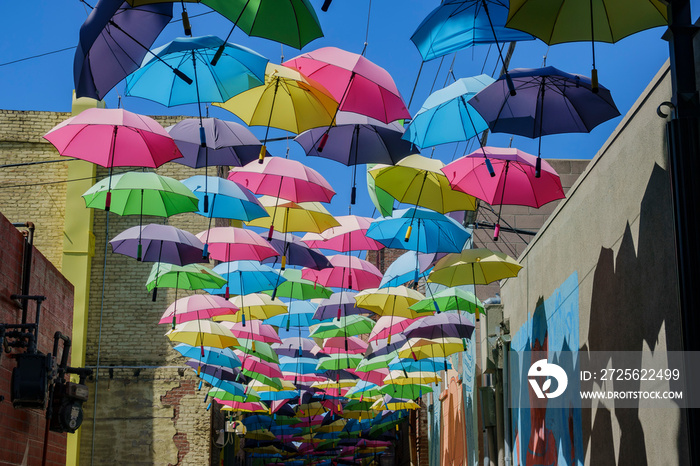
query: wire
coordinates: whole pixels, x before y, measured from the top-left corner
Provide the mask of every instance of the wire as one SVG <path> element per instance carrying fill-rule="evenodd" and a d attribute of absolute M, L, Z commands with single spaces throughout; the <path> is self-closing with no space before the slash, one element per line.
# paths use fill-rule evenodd
<path fill-rule="evenodd" d="M 76 158 L 70 158 L 66 157 L 61 159 L 56 159 L 45 161 L 25 162 L 12 164 L 0 165 L 0 169 L 5 168 L 13 168 L 17 167 L 35 165 L 51 163 L 56 163 L 69 161 L 80 160 Z"/>
<path fill-rule="evenodd" d="M 23 187 L 30 187 L 65 183 L 77 181 L 91 180 L 96 177 L 85 177 L 83 178 L 73 179 L 69 180 L 53 181 L 49 182 L 37 183 L 22 184 L 14 185 L 0 186 L 0 189 L 14 188 Z M 112 174 L 114 175 L 112 176 L 129 172 L 137 171 L 139 170 L 127 170 L 120 172 Z"/>
<path fill-rule="evenodd" d="M 78 48 L 76 46 L 72 46 L 40 54 L 19 59 L 4 63 L 0 63 L 0 66 L 4 66 L 14 64 L 21 62 L 54 54 Z"/>

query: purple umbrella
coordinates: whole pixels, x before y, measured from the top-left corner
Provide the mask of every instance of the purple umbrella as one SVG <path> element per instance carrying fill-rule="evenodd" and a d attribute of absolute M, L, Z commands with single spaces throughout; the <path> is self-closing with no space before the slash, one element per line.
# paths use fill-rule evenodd
<path fill-rule="evenodd" d="M 188 232 L 169 225 L 150 224 L 143 226 L 134 226 L 122 232 L 110 241 L 114 253 L 122 254 L 135 258 L 140 261 L 151 262 L 163 262 L 180 266 L 189 264 L 202 262 L 203 244 L 196 236 Z"/>
<path fill-rule="evenodd" d="M 313 318 L 317 320 L 325 320 L 339 317 L 340 316 L 347 316 L 355 314 L 366 314 L 369 312 L 365 309 L 359 308 L 355 306 L 356 302 L 354 297 L 358 292 L 348 291 L 341 291 L 333 294 L 328 298 L 321 301 L 314 314 Z"/>
<path fill-rule="evenodd" d="M 193 168 L 201 168 L 207 166 L 242 166 L 258 158 L 262 143 L 245 127 L 239 124 L 214 118 L 203 118 L 202 123 L 205 133 L 206 147 L 202 147 L 200 136 L 200 124 L 199 119 L 186 119 L 166 129 L 173 139 L 183 155 L 177 162 Z"/>
<path fill-rule="evenodd" d="M 77 97 L 88 97 L 100 100 L 119 82 L 129 74 L 137 69 L 153 43 L 160 33 L 172 18 L 172 3 L 151 4 L 133 7 L 121 0 L 99 0 L 80 30 L 79 41 L 74 59 L 74 83 Z"/>
<path fill-rule="evenodd" d="M 444 313 L 428 316 L 418 320 L 404 330 L 404 334 L 409 338 L 424 338 L 428 339 L 441 338 L 464 338 L 469 339 L 474 331 L 475 326 L 470 320 L 460 312 L 444 312 Z"/>
<path fill-rule="evenodd" d="M 190 359 L 185 363 L 199 373 L 204 373 L 221 380 L 236 382 L 242 382 L 243 378 L 238 369 L 222 366 L 209 364 L 205 364 L 196 359 Z"/>
<path fill-rule="evenodd" d="M 300 357 L 308 357 L 316 359 L 317 357 L 312 351 L 316 345 L 314 341 L 307 338 L 298 337 L 284 338 L 281 343 L 273 343 L 271 346 L 279 356 Z"/>
<path fill-rule="evenodd" d="M 279 252 L 280 256 L 272 257 L 263 261 L 263 263 L 276 263 L 281 260 L 281 256 L 285 256 L 285 264 L 301 266 L 317 270 L 333 267 L 327 257 L 317 249 L 310 247 L 300 240 L 302 239 L 290 233 L 281 233 L 273 230 L 270 244 Z M 268 240 L 268 232 L 260 235 L 265 239 Z"/>
<path fill-rule="evenodd" d="M 400 160 L 415 152 L 412 143 L 403 139 L 404 129 L 401 125 L 395 122 L 387 124 L 366 116 L 347 112 L 338 112 L 335 121 L 337 125 L 329 128 L 316 128 L 308 130 L 298 135 L 295 139 L 304 149 L 307 155 L 322 157 L 339 162 L 348 166 L 355 166 L 359 164 L 378 163 L 393 165 Z M 353 189 L 350 203 L 355 204 L 355 170 L 353 170 Z"/>

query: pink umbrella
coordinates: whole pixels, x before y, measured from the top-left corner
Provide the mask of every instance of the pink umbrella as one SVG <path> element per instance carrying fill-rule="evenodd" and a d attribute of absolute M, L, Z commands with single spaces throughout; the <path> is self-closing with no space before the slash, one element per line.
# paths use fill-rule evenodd
<path fill-rule="evenodd" d="M 242 167 L 233 167 L 229 173 L 228 179 L 239 183 L 256 194 L 268 195 L 296 202 L 329 202 L 336 193 L 327 181 L 316 171 L 297 161 L 278 157 L 266 157 L 261 164 L 256 161 L 250 163 Z"/>
<path fill-rule="evenodd" d="M 283 375 L 278 366 L 280 365 L 265 361 L 253 355 L 244 354 L 240 359 L 242 364 L 242 368 L 252 372 L 255 372 L 271 378 L 281 378 Z"/>
<path fill-rule="evenodd" d="M 492 205 L 517 205 L 538 207 L 555 200 L 565 198 L 559 175 L 546 161 L 541 161 L 541 177 L 535 177 L 537 157 L 513 148 L 484 147 L 472 153 L 454 161 L 441 169 L 447 177 L 453 189 L 461 191 L 483 200 Z M 498 239 L 500 215 L 500 209 L 495 227 L 494 239 Z"/>
<path fill-rule="evenodd" d="M 297 383 L 304 383 L 323 382 L 328 379 L 324 376 L 312 374 L 299 374 L 291 372 L 283 372 L 282 380 L 291 381 Z"/>
<path fill-rule="evenodd" d="M 260 341 L 267 343 L 281 343 L 281 340 L 273 327 L 269 325 L 265 324 L 258 320 L 250 320 L 244 324 L 241 322 L 221 322 L 221 324 L 228 328 L 234 336 L 239 335 L 240 338 L 245 339 Z"/>
<path fill-rule="evenodd" d="M 388 368 L 380 368 L 365 372 L 348 369 L 351 372 L 359 377 L 360 379 L 374 384 L 380 386 L 384 384 L 383 380 L 390 372 Z"/>
<path fill-rule="evenodd" d="M 267 258 L 280 255 L 271 245 L 255 232 L 241 228 L 231 227 L 216 227 L 201 232 L 196 235 L 205 245 L 205 251 L 208 251 L 213 259 L 226 262 L 237 260 L 253 260 L 262 261 Z"/>
<path fill-rule="evenodd" d="M 368 346 L 368 344 L 356 336 L 351 336 L 347 338 L 343 337 L 334 337 L 325 339 L 322 347 L 320 351 L 327 354 L 359 354 L 365 352 Z"/>
<path fill-rule="evenodd" d="M 62 156 L 74 157 L 106 167 L 133 166 L 154 168 L 182 156 L 173 140 L 161 125 L 151 118 L 121 109 L 111 109 L 89 108 L 78 115 L 67 119 L 48 132 L 44 137 L 53 144 Z"/>
<path fill-rule="evenodd" d="M 340 104 L 339 110 L 366 115 L 386 123 L 411 116 L 390 74 L 385 70 L 362 56 L 333 47 L 324 47 L 311 52 L 304 53 L 282 64 L 293 68 L 323 85 Z M 322 137 L 319 148 L 324 142 Z"/>
<path fill-rule="evenodd" d="M 370 334 L 369 341 L 375 341 L 381 339 L 387 339 L 392 335 L 396 335 L 402 332 L 410 325 L 423 317 L 421 317 L 414 319 L 407 318 L 390 315 L 386 315 L 379 318 L 377 321 L 375 326 Z"/>
<path fill-rule="evenodd" d="M 340 224 L 339 226 L 328 229 L 319 234 L 315 233 L 307 233 L 302 239 L 309 247 L 323 249 L 328 249 L 342 252 L 368 250 L 379 250 L 385 247 L 384 245 L 370 238 L 365 235 L 368 228 L 373 219 L 366 217 L 352 215 L 335 217 Z"/>
<path fill-rule="evenodd" d="M 302 269 L 302 277 L 306 279 L 314 281 L 328 287 L 337 287 L 357 290 L 378 287 L 382 277 L 381 272 L 372 264 L 367 261 L 358 258 L 354 256 L 335 255 L 328 257 L 333 267 L 324 269 L 319 271 L 311 269 Z"/>
<path fill-rule="evenodd" d="M 179 299 L 177 300 L 167 308 L 159 322 L 161 324 L 173 323 L 173 325 L 188 321 L 202 319 L 207 319 L 219 315 L 234 314 L 238 311 L 237 307 L 229 301 L 221 297 L 212 295 L 197 294 Z"/>

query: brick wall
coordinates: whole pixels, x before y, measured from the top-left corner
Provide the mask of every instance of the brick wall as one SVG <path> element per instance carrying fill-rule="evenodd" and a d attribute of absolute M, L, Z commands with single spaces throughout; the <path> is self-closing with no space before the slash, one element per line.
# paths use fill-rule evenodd
<path fill-rule="evenodd" d="M 45 426 L 45 411 L 22 409 L 14 409 L 11 402 L 10 387 L 12 369 L 17 366 L 15 360 L 3 351 L 0 355 L 0 396 L 5 398 L 0 402 L 0 439 L 0 464 L 21 464 L 26 458 L 26 464 L 41 464 L 41 457 L 43 450 Z M 42 353 L 51 353 L 53 346 L 53 335 L 57 331 L 70 335 L 72 324 L 73 287 L 35 247 L 33 251 L 29 294 L 42 295 L 49 298 L 42 303 L 38 349 Z M 13 324 L 21 323 L 21 310 L 9 297 L 13 294 L 19 294 L 21 290 L 22 260 L 24 241 L 22 234 L 0 213 L 0 323 Z M 47 465 L 65 465 L 66 445 L 66 435 L 51 432 L 49 436 L 49 447 L 47 455 Z M 29 303 L 28 322 L 35 322 L 35 304 Z M 13 355 L 24 350 L 13 349 Z"/>

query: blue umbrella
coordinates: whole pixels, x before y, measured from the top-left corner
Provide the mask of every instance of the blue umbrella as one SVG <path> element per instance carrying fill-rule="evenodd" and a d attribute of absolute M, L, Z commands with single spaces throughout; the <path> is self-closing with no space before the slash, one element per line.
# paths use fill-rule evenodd
<path fill-rule="evenodd" d="M 390 248 L 412 250 L 425 253 L 446 252 L 460 252 L 471 235 L 465 228 L 453 219 L 437 212 L 419 207 L 412 207 L 407 209 L 395 210 L 391 217 L 385 217 L 374 221 L 368 229 L 366 235 Z"/>
<path fill-rule="evenodd" d="M 281 329 L 286 328 L 288 332 L 291 327 L 297 328 L 302 327 L 308 327 L 312 325 L 320 323 L 320 321 L 313 318 L 315 312 L 318 305 L 309 301 L 291 300 L 288 305 L 288 313 L 274 316 L 265 320 L 264 323 L 278 327 Z"/>
<path fill-rule="evenodd" d="M 418 27 L 411 38 L 425 61 L 431 60 L 473 45 L 526 40 L 534 40 L 533 36 L 524 32 L 506 28 L 505 24 L 508 17 L 509 0 L 446 0 L 426 17 Z"/>
<path fill-rule="evenodd" d="M 224 348 L 222 349 L 210 347 L 203 347 L 204 351 L 204 356 L 201 355 L 202 347 L 197 346 L 197 347 L 182 343 L 175 346 L 174 349 L 187 358 L 196 359 L 203 364 L 207 364 L 231 368 L 237 368 L 241 367 L 241 361 L 230 348 Z"/>
<path fill-rule="evenodd" d="M 203 372 L 198 376 L 215 387 L 223 390 L 236 396 L 245 396 L 246 392 L 246 388 L 244 385 L 235 382 L 222 380 L 212 375 Z"/>
<path fill-rule="evenodd" d="M 415 251 L 408 251 L 396 259 L 386 270 L 380 284 L 379 288 L 392 287 L 400 286 L 411 281 L 417 281 L 422 277 L 427 276 L 432 268 L 433 263 L 437 258 L 437 253 L 419 253 Z"/>
<path fill-rule="evenodd" d="M 280 369 L 284 372 L 289 372 L 299 374 L 308 374 L 321 373 L 325 371 L 324 369 L 318 370 L 316 367 L 318 363 L 318 359 L 309 357 L 296 357 L 282 356 L 280 359 Z"/>
<path fill-rule="evenodd" d="M 276 401 L 290 399 L 298 396 L 298 392 L 293 390 L 287 390 L 275 391 L 271 390 L 269 391 L 263 391 L 259 393 L 261 401 Z"/>
<path fill-rule="evenodd" d="M 251 191 L 237 183 L 220 177 L 206 177 L 202 175 L 196 175 L 182 181 L 199 199 L 199 209 L 196 213 L 207 217 L 224 218 L 248 221 L 269 215 L 265 210 Z M 205 190 L 204 191 L 205 182 L 208 186 L 206 193 L 210 195 L 207 201 L 204 200 Z M 203 208 L 206 201 L 208 208 Z"/>
<path fill-rule="evenodd" d="M 495 80 L 484 74 L 478 76 L 460 79 L 450 85 L 431 94 L 426 100 L 420 110 L 416 114 L 402 138 L 409 140 L 419 147 L 426 147 L 453 142 L 466 141 L 487 129 L 488 125 L 478 112 L 466 102 Z"/>
<path fill-rule="evenodd" d="M 228 296 L 229 294 L 242 295 L 264 291 L 271 290 L 279 283 L 286 281 L 286 278 L 280 276 L 278 271 L 268 266 L 263 265 L 256 261 L 241 260 L 221 263 L 214 267 L 213 270 L 229 282 L 220 289 L 207 289 L 207 293 L 218 295 L 224 294 Z"/>
<path fill-rule="evenodd" d="M 390 362 L 388 368 L 391 370 L 403 370 L 407 372 L 415 372 L 422 371 L 429 372 L 439 371 L 445 369 L 447 366 L 452 367 L 447 358 L 437 357 L 439 358 L 429 358 L 417 360 L 417 361 L 411 358 L 403 359 L 396 358 Z"/>
<path fill-rule="evenodd" d="M 147 56 L 139 69 L 127 77 L 126 95 L 141 97 L 169 106 L 205 102 L 224 102 L 234 96 L 249 89 L 263 84 L 265 71 L 268 60 L 256 52 L 243 46 L 227 43 L 215 36 L 179 38 L 154 50 L 152 55 Z M 209 63 L 221 44 L 225 44 L 224 54 L 215 67 Z M 189 84 L 173 72 L 173 68 L 195 80 Z"/>

